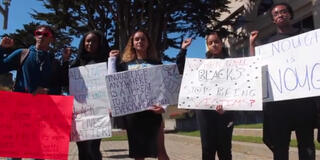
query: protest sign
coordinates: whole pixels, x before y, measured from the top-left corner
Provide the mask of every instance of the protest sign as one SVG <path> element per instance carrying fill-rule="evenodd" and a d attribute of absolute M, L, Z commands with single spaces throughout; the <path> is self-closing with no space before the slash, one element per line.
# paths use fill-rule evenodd
<path fill-rule="evenodd" d="M 68 157 L 70 136 L 73 99 L 71 96 L 32 95 L 24 93 L 8 92 L 0 91 L 0 108 L 3 112 L 0 112 L 0 157 L 20 157 L 27 158 L 50 159 L 67 159 Z"/>
<path fill-rule="evenodd" d="M 265 102 L 304 98 L 307 97 L 320 96 L 320 54 L 316 51 L 320 51 L 320 29 L 316 30 L 278 41 L 264 45 L 256 47 L 256 55 L 260 57 L 264 66 L 263 69 L 263 98 Z"/>
<path fill-rule="evenodd" d="M 106 77 L 109 96 L 109 102 L 112 109 L 112 116 L 119 116 L 142 111 L 147 110 L 151 106 L 155 104 L 165 105 L 172 104 L 177 104 L 178 96 L 179 89 L 181 81 L 181 77 L 175 64 L 171 64 L 169 65 L 158 65 L 146 68 L 136 70 L 132 70 L 113 74 L 109 75 Z"/>
<path fill-rule="evenodd" d="M 262 100 L 261 77 L 261 67 L 258 58 L 254 57 L 250 57 L 246 58 L 215 59 L 209 59 L 187 58 L 186 60 L 179 98 L 178 108 L 191 109 L 215 109 L 217 105 L 222 105 L 224 110 L 262 110 Z"/>
<path fill-rule="evenodd" d="M 98 139 L 107 137 L 111 137 L 111 123 L 109 114 L 110 112 L 108 108 L 107 99 L 107 92 L 105 78 L 107 74 L 107 63 L 99 63 L 95 64 L 77 67 L 69 69 L 69 85 L 70 95 L 74 95 L 74 105 L 73 118 L 71 138 L 72 141 L 80 141 L 94 139 Z"/>

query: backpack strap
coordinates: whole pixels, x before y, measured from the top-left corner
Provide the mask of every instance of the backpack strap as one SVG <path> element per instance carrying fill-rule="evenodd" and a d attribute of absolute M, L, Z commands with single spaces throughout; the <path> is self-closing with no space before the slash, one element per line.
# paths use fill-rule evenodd
<path fill-rule="evenodd" d="M 29 54 L 29 49 L 28 48 L 24 48 L 24 50 L 23 48 L 20 54 L 19 65 L 17 69 L 17 71 L 21 71 L 22 70 L 22 66 L 24 62 Z M 16 81 L 14 81 L 13 86 L 13 91 L 16 87 Z"/>
<path fill-rule="evenodd" d="M 26 58 L 29 54 L 29 49 L 27 48 L 23 49 L 22 50 L 20 56 L 20 64 L 19 62 L 20 67 L 18 68 L 21 68 L 23 64 L 26 59 Z"/>

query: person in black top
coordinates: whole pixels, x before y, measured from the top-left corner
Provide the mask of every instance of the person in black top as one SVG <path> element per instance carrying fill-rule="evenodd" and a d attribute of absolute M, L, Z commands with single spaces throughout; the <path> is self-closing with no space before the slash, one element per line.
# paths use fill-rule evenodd
<path fill-rule="evenodd" d="M 302 99 L 289 100 L 281 101 L 264 103 L 263 110 L 264 115 L 263 130 L 263 142 L 273 151 L 274 160 L 288 160 L 289 158 L 288 154 L 291 135 L 291 131 L 294 130 L 296 134 L 298 143 L 299 159 L 302 160 L 315 160 L 314 131 L 316 116 L 316 104 L 314 98 L 304 98 Z M 285 3 L 278 3 L 271 6 L 270 12 L 273 22 L 276 26 L 277 30 L 276 34 L 269 38 L 269 42 L 273 42 L 279 40 L 303 33 L 304 29 L 294 28 L 290 22 L 293 18 L 293 12 L 291 7 Z M 250 54 L 254 56 L 255 41 L 259 33 L 258 31 L 252 31 L 250 37 Z"/>
<path fill-rule="evenodd" d="M 129 157 L 134 158 L 137 160 L 142 160 L 147 157 L 158 157 L 159 160 L 169 160 L 165 147 L 164 142 L 164 125 L 163 120 L 161 115 L 164 111 L 164 107 L 155 104 L 150 106 L 149 110 L 131 114 L 123 116 L 125 123 L 125 128 L 127 132 L 129 147 Z M 138 69 L 148 67 L 154 65 L 162 64 L 159 54 L 156 51 L 153 45 L 151 40 L 146 31 L 142 30 L 138 30 L 130 36 L 127 44 L 119 62 L 121 64 L 117 66 L 117 71 L 122 71 L 127 70 Z M 116 56 L 120 54 L 119 50 L 113 50 L 109 53 L 110 57 L 107 63 L 112 64 L 111 60 L 116 61 Z"/>
<path fill-rule="evenodd" d="M 108 53 L 109 51 L 107 48 L 107 42 L 105 37 L 102 32 L 94 30 L 95 31 L 90 31 L 84 35 L 82 39 L 80 40 L 79 49 L 79 54 L 74 64 L 71 65 L 71 67 L 85 66 L 86 65 L 98 63 L 107 61 L 108 57 Z M 77 142 L 79 160 L 102 160 L 102 155 L 100 151 L 100 147 L 101 139 L 93 139 L 95 140 L 91 140 L 81 141 Z"/>
<path fill-rule="evenodd" d="M 224 111 L 222 105 L 217 105 L 216 110 L 196 110 L 196 116 L 200 130 L 202 149 L 202 160 L 214 160 L 217 152 L 219 159 L 224 160 L 232 160 L 231 146 L 232 147 L 231 141 L 232 143 L 233 121 L 234 117 L 233 112 L 228 111 Z M 224 51 L 222 41 L 220 37 L 217 32 L 212 32 L 206 36 L 206 45 L 207 49 L 206 56 L 208 58 L 216 58 L 223 59 L 229 57 L 227 53 Z M 183 73 L 186 55 L 186 48 L 191 44 L 191 39 L 186 39 L 182 44 L 181 50 L 177 56 L 177 65 L 180 73 Z"/>

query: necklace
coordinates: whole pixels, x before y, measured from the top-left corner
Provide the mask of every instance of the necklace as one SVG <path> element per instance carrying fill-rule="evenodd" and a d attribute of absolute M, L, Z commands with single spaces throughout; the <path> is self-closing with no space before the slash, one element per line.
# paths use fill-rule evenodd
<path fill-rule="evenodd" d="M 39 55 L 39 50 L 35 49 L 36 51 L 36 62 L 40 64 L 39 70 L 42 71 L 44 63 L 45 63 L 45 59 L 42 61 L 40 60 Z"/>

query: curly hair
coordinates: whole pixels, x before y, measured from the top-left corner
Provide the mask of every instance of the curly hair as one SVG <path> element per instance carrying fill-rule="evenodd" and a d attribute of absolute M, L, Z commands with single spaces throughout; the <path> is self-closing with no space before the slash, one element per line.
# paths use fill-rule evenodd
<path fill-rule="evenodd" d="M 90 56 L 89 55 L 85 49 L 85 47 L 84 45 L 86 37 L 90 34 L 93 34 L 97 36 L 99 41 L 98 49 L 97 52 L 94 57 L 91 57 L 92 58 L 97 62 L 105 62 L 108 57 L 108 52 L 107 41 L 104 35 L 101 31 L 95 30 L 85 33 L 84 35 L 80 41 L 79 45 L 78 60 L 80 60 L 80 63 L 83 64 L 87 64 L 88 61 L 90 61 Z"/>
<path fill-rule="evenodd" d="M 147 53 L 147 58 L 148 60 L 157 61 L 157 62 L 161 61 L 158 53 L 155 48 L 155 47 L 152 42 L 149 35 L 148 35 L 146 31 L 140 29 L 140 30 L 135 31 L 129 38 L 129 39 L 122 55 L 121 61 L 124 62 L 129 62 L 133 60 L 137 59 L 137 55 L 135 50 L 133 46 L 133 39 L 135 34 L 139 32 L 141 32 L 146 36 L 149 46 L 148 44 Z"/>

